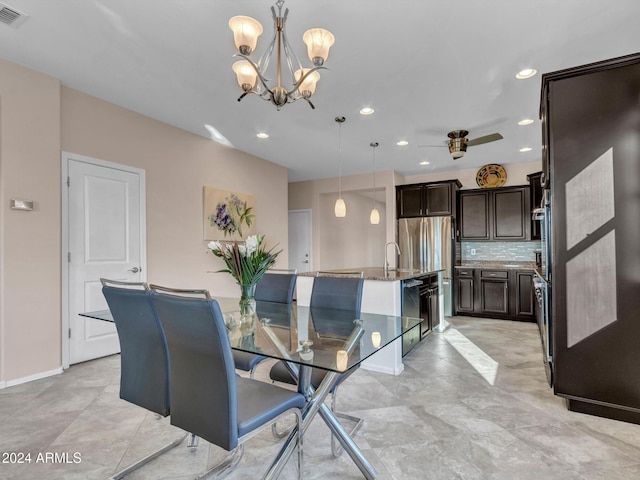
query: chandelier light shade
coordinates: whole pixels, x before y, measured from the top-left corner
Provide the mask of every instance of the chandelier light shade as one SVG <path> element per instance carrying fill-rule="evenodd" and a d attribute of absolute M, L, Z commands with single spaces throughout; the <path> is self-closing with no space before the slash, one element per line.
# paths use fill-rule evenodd
<path fill-rule="evenodd" d="M 300 99 L 306 100 L 312 108 L 316 108 L 309 99 L 315 92 L 320 76 L 318 70 L 325 69 L 324 64 L 328 57 L 330 48 L 336 42 L 333 33 L 321 28 L 313 28 L 303 33 L 303 41 L 307 46 L 308 57 L 313 64 L 313 68 L 304 68 L 296 56 L 287 39 L 285 24 L 289 12 L 288 8 L 282 11 L 284 0 L 279 0 L 271 8 L 274 32 L 271 42 L 258 61 L 254 61 L 249 57 L 256 49 L 258 38 L 263 32 L 263 27 L 257 20 L 246 16 L 234 16 L 229 21 L 229 26 L 234 35 L 234 42 L 238 52 L 235 56 L 240 57 L 244 60 L 235 64 L 233 69 L 237 76 L 237 80 L 243 92 L 238 101 L 242 100 L 250 92 L 275 105 L 278 110 L 287 103 L 292 103 Z M 267 72 L 271 58 L 274 54 L 276 58 L 275 85 L 268 85 Z M 283 83 L 284 66 L 288 71 L 292 87 L 286 89 Z M 251 68 L 254 73 L 253 77 L 248 74 L 245 67 Z"/>
<path fill-rule="evenodd" d="M 335 203 L 334 209 L 334 213 L 336 217 L 341 218 L 346 216 L 346 205 L 344 200 L 341 195 L 341 172 L 342 160 L 341 137 L 341 128 L 346 119 L 342 116 L 339 116 L 334 119 L 336 123 L 338 123 L 339 134 L 338 135 L 338 145 L 339 167 L 339 189 L 338 198 Z"/>
<path fill-rule="evenodd" d="M 257 80 L 257 75 L 255 71 L 249 62 L 245 60 L 240 60 L 233 64 L 232 68 L 237 77 L 237 80 L 239 84 L 245 92 L 249 91 L 254 88 Z"/>
<path fill-rule="evenodd" d="M 372 167 L 373 175 L 373 207 L 370 214 L 370 222 L 372 225 L 376 225 L 380 223 L 380 215 L 378 210 L 376 207 L 376 194 L 375 171 L 375 151 L 379 144 L 377 142 L 373 142 L 369 144 L 373 150 L 373 169 Z"/>
<path fill-rule="evenodd" d="M 327 30 L 320 28 L 313 28 L 305 32 L 303 36 L 303 41 L 307 46 L 307 51 L 308 57 L 315 66 L 322 66 L 328 57 L 330 47 L 335 43 L 335 38 L 333 34 Z"/>
<path fill-rule="evenodd" d="M 317 83 L 320 79 L 320 74 L 316 71 L 312 71 L 308 68 L 303 68 L 298 70 L 294 74 L 294 78 L 298 83 L 302 77 L 306 78 L 299 84 L 298 90 L 303 96 L 308 98 L 315 92 Z"/>
<path fill-rule="evenodd" d="M 229 28 L 233 31 L 236 48 L 244 55 L 250 55 L 256 48 L 258 38 L 263 32 L 263 26 L 256 20 L 247 16 L 234 16 L 229 21 Z"/>

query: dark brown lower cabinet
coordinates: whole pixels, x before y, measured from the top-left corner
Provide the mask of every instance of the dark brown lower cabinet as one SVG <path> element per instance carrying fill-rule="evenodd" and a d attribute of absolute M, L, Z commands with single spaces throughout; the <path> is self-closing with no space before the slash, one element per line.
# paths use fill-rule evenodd
<path fill-rule="evenodd" d="M 456 299 L 457 297 L 457 311 L 461 313 L 473 312 L 475 304 L 474 299 L 475 294 L 474 285 L 474 269 L 468 270 L 461 270 L 457 272 L 457 278 L 456 282 L 457 292 Z"/>
<path fill-rule="evenodd" d="M 456 269 L 456 314 L 523 321 L 535 321 L 533 281 L 533 272 L 526 270 L 498 270 L 476 269 Z"/>
<path fill-rule="evenodd" d="M 480 313 L 492 314 L 509 315 L 509 290 L 508 279 L 500 279 L 480 278 Z"/>
<path fill-rule="evenodd" d="M 533 318 L 535 314 L 534 306 L 536 302 L 533 287 L 533 280 L 534 274 L 529 272 L 517 271 L 515 278 L 516 282 L 515 301 L 515 315 L 519 317 L 529 317 Z"/>

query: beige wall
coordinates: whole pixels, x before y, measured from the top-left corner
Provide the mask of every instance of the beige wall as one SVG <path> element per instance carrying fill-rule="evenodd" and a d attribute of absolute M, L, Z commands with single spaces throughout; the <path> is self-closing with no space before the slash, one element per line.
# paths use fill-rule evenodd
<path fill-rule="evenodd" d="M 58 80 L 0 60 L 0 382 L 56 369 L 61 366 L 60 300 L 60 85 Z M 10 200 L 16 198 L 34 201 L 34 211 L 19 211 L 9 209 Z"/>
<path fill-rule="evenodd" d="M 354 265 L 351 260 L 345 261 L 345 265 L 337 265 L 327 256 L 330 251 L 332 255 L 348 259 L 350 255 L 335 250 L 335 245 L 329 244 L 326 239 L 329 233 L 322 223 L 323 219 L 327 220 L 327 215 L 331 215 L 333 211 L 333 203 L 337 197 L 338 185 L 338 178 L 323 179 L 289 183 L 289 209 L 312 209 L 312 235 L 313 269 L 365 267 L 370 265 Z M 395 240 L 395 217 L 388 212 L 395 212 L 395 173 L 391 171 L 376 172 L 376 187 L 384 190 L 384 196 L 381 191 L 377 193 L 378 199 L 385 202 L 386 215 L 381 215 L 381 223 L 378 227 L 383 233 L 379 236 L 384 239 L 382 243 Z M 351 209 L 345 197 L 351 193 L 355 194 L 372 190 L 372 174 L 362 174 L 342 177 L 342 186 L 343 196 L 347 204 L 347 216 L 339 220 L 353 224 L 353 219 L 359 209 Z M 347 234 L 341 236 L 344 240 L 342 249 L 352 249 L 356 245 L 366 244 L 368 249 L 379 248 L 381 260 L 383 253 L 383 247 L 378 247 L 379 237 L 367 238 L 367 234 L 350 227 L 346 227 Z M 323 204 L 323 198 L 332 197 L 334 201 L 327 201 Z M 358 257 L 354 262 L 365 259 Z M 368 212 L 363 218 L 369 219 Z"/>
<path fill-rule="evenodd" d="M 229 148 L 60 85 L 60 81 L 0 60 L 0 342 L 0 386 L 52 372 L 61 367 L 61 261 L 60 256 L 61 150 L 144 169 L 146 173 L 147 212 L 147 281 L 173 286 L 207 287 L 216 295 L 237 294 L 237 289 L 229 275 L 205 273 L 221 268 L 220 260 L 207 253 L 203 233 L 202 202 L 204 184 L 256 195 L 256 231 L 266 234 L 269 244 L 278 243 L 284 250 L 278 266 L 287 266 L 287 173 L 285 168 Z M 11 198 L 34 200 L 37 205 L 33 212 L 11 211 L 8 206 Z"/>
<path fill-rule="evenodd" d="M 380 214 L 380 222 L 377 226 L 370 223 L 370 213 L 373 207 L 373 199 L 370 192 L 367 196 L 357 192 L 343 192 L 342 196 L 347 206 L 347 217 L 337 218 L 334 213 L 334 206 L 337 195 L 332 193 L 325 193 L 320 195 L 319 210 L 319 244 L 322 269 L 337 269 L 367 267 L 375 266 L 382 267 L 384 247 L 386 240 L 386 205 L 380 201 L 384 196 L 384 192 L 380 191 L 377 195 L 376 207 Z"/>

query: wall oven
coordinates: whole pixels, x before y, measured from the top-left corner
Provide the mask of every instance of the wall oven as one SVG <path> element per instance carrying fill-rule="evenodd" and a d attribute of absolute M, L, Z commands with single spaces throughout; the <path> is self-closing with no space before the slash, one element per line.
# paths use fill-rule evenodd
<path fill-rule="evenodd" d="M 551 261 L 552 261 L 551 240 L 551 223 L 550 190 L 546 189 L 543 194 L 540 208 L 535 209 L 533 213 L 533 219 L 541 222 L 541 264 L 534 279 L 534 286 L 537 302 L 537 309 L 536 314 L 542 342 L 545 367 L 549 384 L 553 387 L 553 343 L 552 294 Z"/>

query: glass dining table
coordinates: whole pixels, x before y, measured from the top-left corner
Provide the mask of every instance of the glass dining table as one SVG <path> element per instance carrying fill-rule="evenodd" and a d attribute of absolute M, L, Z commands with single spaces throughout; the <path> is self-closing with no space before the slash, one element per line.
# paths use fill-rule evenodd
<path fill-rule="evenodd" d="M 287 368 L 297 381 L 299 391 L 304 394 L 307 401 L 303 414 L 302 434 L 318 414 L 367 480 L 377 478 L 377 472 L 339 421 L 334 413 L 325 403 L 326 398 L 343 374 L 357 368 L 361 362 L 395 341 L 401 341 L 400 336 L 420 326 L 422 318 L 417 318 L 365 313 L 355 315 L 353 311 L 257 301 L 255 315 L 243 316 L 239 313 L 238 298 L 215 297 L 223 312 L 232 349 L 284 361 Z M 297 433 L 294 428 L 263 478 L 278 478 L 288 459 L 295 451 Z M 105 321 L 114 321 L 109 310 L 82 313 L 82 316 Z M 324 378 L 315 390 L 310 383 L 312 368 L 326 371 Z"/>

